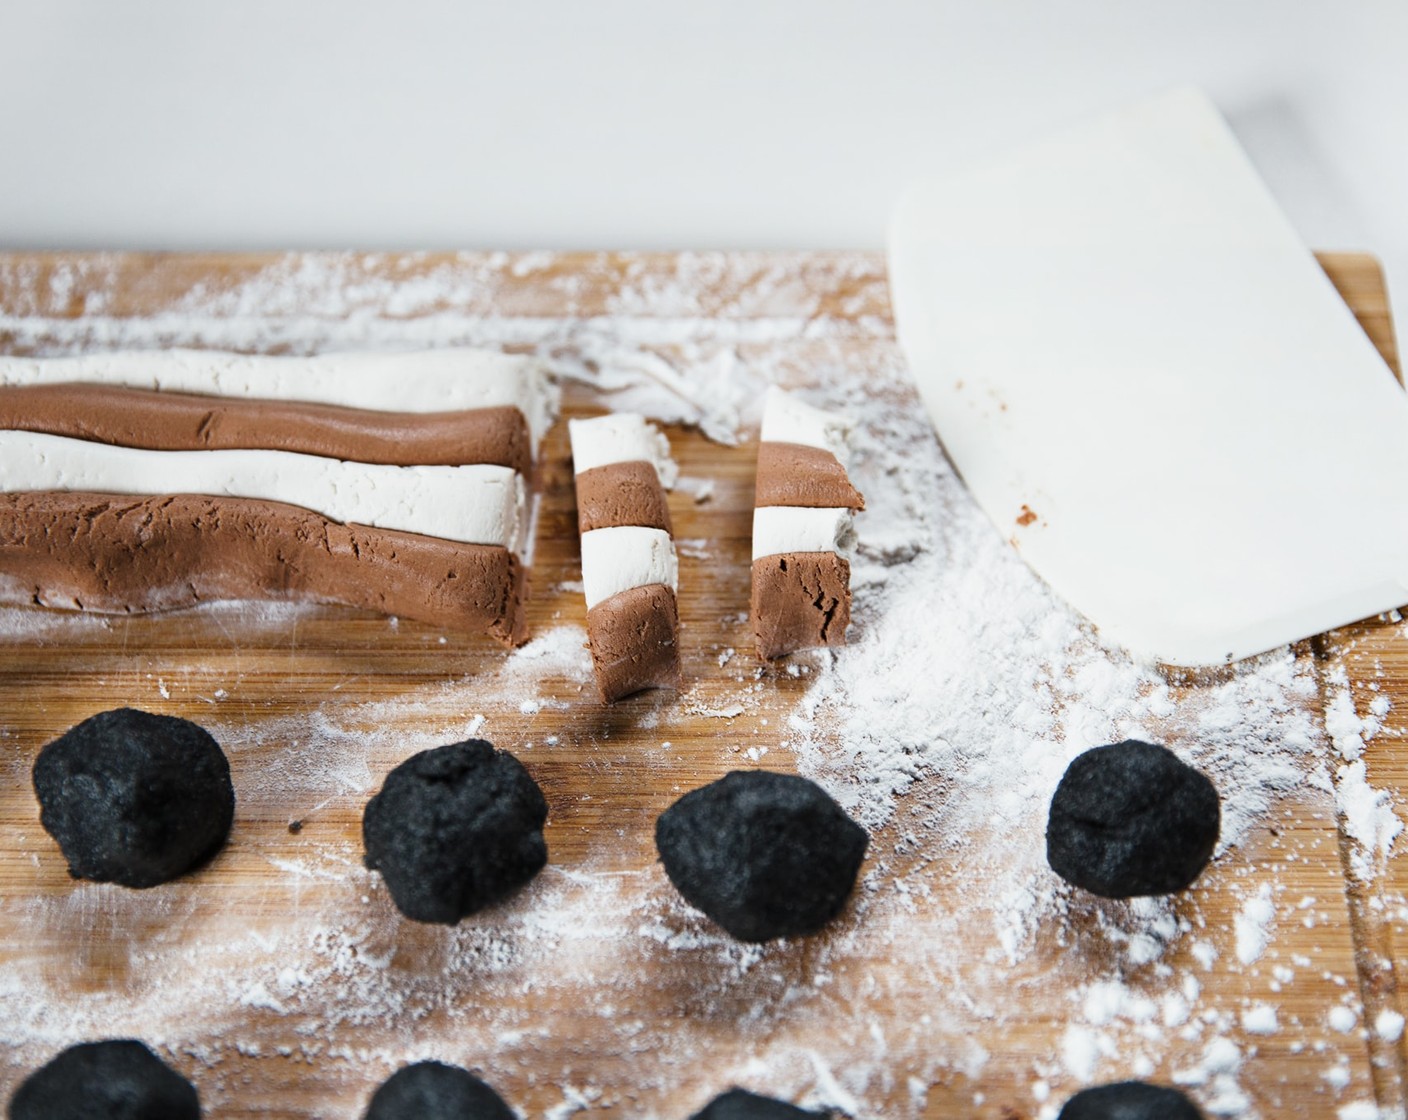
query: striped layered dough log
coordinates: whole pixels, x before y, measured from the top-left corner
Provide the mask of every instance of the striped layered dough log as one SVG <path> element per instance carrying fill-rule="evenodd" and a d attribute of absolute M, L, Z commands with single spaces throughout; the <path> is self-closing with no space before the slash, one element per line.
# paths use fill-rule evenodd
<path fill-rule="evenodd" d="M 357 606 L 449 627 L 481 631 L 509 645 L 526 638 L 522 600 L 534 505 L 531 483 L 537 446 L 558 410 L 559 390 L 535 359 L 481 350 L 450 349 L 415 353 L 268 357 L 196 351 L 131 352 L 56 359 L 0 358 L 0 600 L 104 612 L 151 612 L 228 599 L 299 598 Z"/>
<path fill-rule="evenodd" d="M 759 655 L 768 660 L 802 649 L 844 644 L 851 615 L 850 570 L 848 556 L 854 545 L 853 514 L 865 507 L 863 497 L 850 481 L 848 470 L 850 421 L 815 408 L 793 395 L 773 386 L 766 396 L 757 467 L 753 529 L 750 616 Z"/>
<path fill-rule="evenodd" d="M 639 415 L 622 413 L 568 422 L 574 465 L 588 636 L 596 680 L 602 699 L 608 703 L 645 689 L 680 686 L 677 591 L 678 568 L 665 490 L 674 484 L 677 472 L 666 438 Z"/>

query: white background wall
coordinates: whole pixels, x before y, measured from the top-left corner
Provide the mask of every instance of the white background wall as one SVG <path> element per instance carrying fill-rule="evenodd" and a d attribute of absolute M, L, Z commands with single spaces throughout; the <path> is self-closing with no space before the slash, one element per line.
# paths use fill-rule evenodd
<path fill-rule="evenodd" d="M 483 0 L 455 3 L 426 0 L 253 0 L 0 0 L 0 247 L 880 247 L 889 204 L 906 176 L 953 167 L 1084 114 L 1178 83 L 1201 83 L 1220 105 L 1307 241 L 1315 247 L 1373 249 L 1388 263 L 1399 310 L 1408 316 L 1408 0 L 868 0 Z"/>

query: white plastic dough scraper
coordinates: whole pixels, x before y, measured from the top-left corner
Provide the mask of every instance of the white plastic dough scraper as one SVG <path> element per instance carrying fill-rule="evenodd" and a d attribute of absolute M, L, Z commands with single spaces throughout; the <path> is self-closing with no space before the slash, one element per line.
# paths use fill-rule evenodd
<path fill-rule="evenodd" d="M 1264 186 L 1214 106 L 1196 90 L 1178 90 L 1036 144 L 977 171 L 911 188 L 894 213 L 889 246 L 890 280 L 899 338 L 946 451 L 986 513 L 1036 571 L 1112 640 L 1139 656 L 1177 665 L 1212 665 L 1250 655 L 1408 603 L 1408 398 Z"/>

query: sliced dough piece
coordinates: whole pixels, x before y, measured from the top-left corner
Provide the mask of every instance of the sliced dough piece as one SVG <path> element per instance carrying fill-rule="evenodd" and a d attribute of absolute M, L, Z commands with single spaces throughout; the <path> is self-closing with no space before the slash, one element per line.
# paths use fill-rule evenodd
<path fill-rule="evenodd" d="M 614 414 L 569 423 L 576 478 L 588 636 L 599 690 L 607 703 L 650 687 L 678 687 L 680 679 L 677 588 L 678 568 L 664 487 L 678 474 L 663 434 L 636 414 Z"/>
<path fill-rule="evenodd" d="M 768 660 L 800 649 L 844 644 L 851 608 L 849 555 L 855 544 L 853 512 L 864 508 L 864 499 L 851 483 L 844 465 L 848 457 L 847 438 L 852 426 L 848 420 L 813 407 L 774 386 L 768 392 L 758 459 L 753 527 L 750 614 L 759 655 Z"/>

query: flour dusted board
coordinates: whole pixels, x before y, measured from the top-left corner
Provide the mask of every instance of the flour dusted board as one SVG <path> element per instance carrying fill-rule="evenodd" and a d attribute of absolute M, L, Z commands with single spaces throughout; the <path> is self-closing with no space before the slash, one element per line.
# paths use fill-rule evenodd
<path fill-rule="evenodd" d="M 150 618 L 106 619 L 11 608 L 0 627 L 0 1094 L 66 1043 L 97 1035 L 140 1034 L 197 1083 L 212 1115 L 350 1118 L 397 1063 L 430 1055 L 479 1068 L 525 1115 L 683 1117 L 730 1083 L 876 1116 L 1047 1116 L 1079 1083 L 1139 1074 L 1182 1079 L 1208 1108 L 1227 1115 L 1324 1116 L 1351 1102 L 1399 1103 L 1395 1047 L 1364 1042 L 1355 951 L 1369 959 L 1373 929 L 1352 929 L 1320 696 L 1325 662 L 1310 645 L 1203 679 L 1167 678 L 1101 648 L 993 537 L 927 436 L 895 351 L 880 259 L 860 254 L 497 256 L 12 256 L 0 258 L 0 346 L 14 353 L 173 344 L 287 352 L 470 343 L 540 350 L 571 374 L 568 416 L 616 406 L 704 422 L 715 435 L 748 423 L 762 383 L 777 378 L 860 415 L 855 480 L 865 493 L 852 648 L 758 669 L 746 621 L 753 444 L 730 449 L 676 425 L 668 429 L 683 481 L 670 500 L 680 554 L 685 692 L 647 694 L 605 710 L 594 701 L 586 654 L 565 426 L 549 437 L 529 619 L 537 640 L 513 656 L 470 636 L 333 608 L 238 604 Z M 38 822 L 27 773 L 38 747 L 91 712 L 126 702 L 207 725 L 231 756 L 239 809 L 227 850 L 200 876 L 143 894 L 70 881 Z M 652 820 L 684 790 L 752 764 L 812 773 L 876 827 L 862 891 L 834 929 L 809 941 L 760 948 L 735 945 L 677 902 L 653 856 Z M 359 811 L 388 768 L 417 749 L 478 732 L 519 754 L 548 795 L 550 865 L 520 897 L 451 931 L 401 921 L 380 882 L 360 868 Z M 1239 838 L 1191 893 L 1172 906 L 1098 903 L 1062 890 L 1040 863 L 1040 795 L 1083 741 L 1136 728 L 1169 737 L 1239 796 L 1227 827 Z M 1326 263 L 1381 345 L 1391 342 L 1373 263 L 1347 256 Z M 1378 684 L 1393 706 L 1408 700 L 1402 657 L 1382 657 Z M 1369 985 L 1371 1022 L 1394 996 L 1391 956 Z M 1354 886 L 1365 913 L 1393 871 Z M 1400 651 L 1402 635 L 1386 625 L 1372 639 Z"/>

